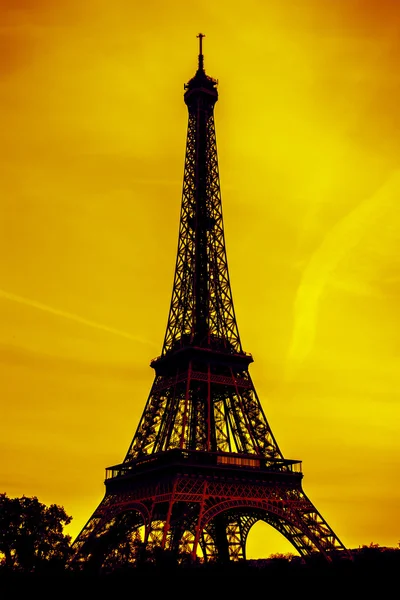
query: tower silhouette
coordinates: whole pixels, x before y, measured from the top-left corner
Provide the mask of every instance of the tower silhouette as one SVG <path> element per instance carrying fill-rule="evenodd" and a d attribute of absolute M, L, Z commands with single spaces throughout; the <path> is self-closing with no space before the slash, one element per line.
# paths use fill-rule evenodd
<path fill-rule="evenodd" d="M 155 377 L 145 408 L 123 463 L 106 468 L 105 496 L 74 542 L 74 564 L 90 562 L 100 568 L 112 565 L 116 561 L 136 561 L 143 550 L 148 554 L 158 548 L 170 551 L 178 556 L 202 557 L 204 561 L 224 562 L 246 558 L 246 540 L 252 526 L 259 520 L 265 521 L 285 536 L 302 557 L 319 553 L 329 561 L 333 555 L 347 555 L 347 550 L 302 490 L 301 461 L 284 458 L 268 423 L 249 373 L 252 355 L 243 351 L 233 305 L 225 246 L 214 118 L 214 106 L 218 98 L 217 81 L 205 74 L 202 48 L 203 34 L 199 34 L 198 70 L 184 87 L 184 98 L 189 114 L 177 256 L 171 303 L 161 355 L 151 362 Z"/>

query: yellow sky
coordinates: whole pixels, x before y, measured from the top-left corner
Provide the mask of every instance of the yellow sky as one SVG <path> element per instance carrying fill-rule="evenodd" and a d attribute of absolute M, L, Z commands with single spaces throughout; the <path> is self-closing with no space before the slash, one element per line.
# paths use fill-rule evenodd
<path fill-rule="evenodd" d="M 0 137 L 0 378 L 2 394 L 0 430 L 0 490 L 10 495 L 36 495 L 42 502 L 62 504 L 73 519 L 69 532 L 75 537 L 104 495 L 104 468 L 124 458 L 154 379 L 149 361 L 160 353 L 168 314 L 176 253 L 187 121 L 182 85 L 195 74 L 198 32 L 203 31 L 206 72 L 219 80 L 219 98 L 215 112 L 227 250 L 235 308 L 244 349 L 255 356 L 250 371 L 271 427 L 285 456 L 303 460 L 304 490 L 344 544 L 351 548 L 372 542 L 395 547 L 399 543 L 400 457 L 400 311 L 400 146 L 399 3 L 395 0 L 270 0 L 182 2 L 114 0 L 0 0 L 0 107 L 2 122 Z M 259 524 L 249 536 L 248 556 L 255 557 L 292 549 L 284 538 Z"/>

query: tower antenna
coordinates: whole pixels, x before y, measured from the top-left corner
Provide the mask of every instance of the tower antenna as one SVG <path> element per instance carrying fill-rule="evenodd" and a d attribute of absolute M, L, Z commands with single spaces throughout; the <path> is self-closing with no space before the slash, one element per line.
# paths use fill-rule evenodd
<path fill-rule="evenodd" d="M 205 34 L 199 33 L 197 36 L 198 39 L 199 37 L 199 51 L 198 64 L 198 68 L 200 71 L 204 71 L 204 57 L 202 51 L 202 40 L 205 36 Z"/>

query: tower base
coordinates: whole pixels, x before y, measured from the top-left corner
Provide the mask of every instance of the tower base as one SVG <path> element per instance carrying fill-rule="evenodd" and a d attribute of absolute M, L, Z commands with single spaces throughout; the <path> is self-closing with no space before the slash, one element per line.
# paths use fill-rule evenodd
<path fill-rule="evenodd" d="M 246 559 L 246 540 L 252 526 L 259 520 L 265 521 L 285 536 L 300 555 L 304 557 L 319 553 L 329 561 L 335 556 L 350 554 L 303 492 L 302 483 L 301 462 L 282 459 L 273 461 L 251 455 L 246 456 L 227 453 L 212 453 L 178 450 L 172 450 L 166 453 L 144 457 L 130 464 L 124 463 L 107 469 L 106 490 L 104 498 L 75 541 L 74 567 L 90 565 L 97 570 L 112 568 L 118 565 L 154 559 L 160 550 L 169 551 L 178 561 L 193 560 L 222 563 Z"/>

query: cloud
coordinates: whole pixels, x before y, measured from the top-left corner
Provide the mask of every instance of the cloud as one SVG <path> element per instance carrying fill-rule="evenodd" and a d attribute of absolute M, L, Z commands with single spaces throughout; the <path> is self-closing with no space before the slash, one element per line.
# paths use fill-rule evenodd
<path fill-rule="evenodd" d="M 325 287 L 341 260 L 356 247 L 368 229 L 373 225 L 376 216 L 389 208 L 393 202 L 396 202 L 400 188 L 400 171 L 395 171 L 374 194 L 362 202 L 342 219 L 327 233 L 322 242 L 312 255 L 304 270 L 296 295 L 294 303 L 294 321 L 292 337 L 288 357 L 288 370 L 293 369 L 295 365 L 301 363 L 313 349 L 317 324 L 319 302 Z"/>
<path fill-rule="evenodd" d="M 52 314 L 84 325 L 110 334 L 128 339 L 135 342 L 154 347 L 154 343 L 146 339 L 133 335 L 128 332 L 122 331 L 87 319 L 75 314 L 66 312 L 61 310 L 35 301 L 31 299 L 15 295 L 3 290 L 0 290 L 0 298 L 2 298 Z"/>

